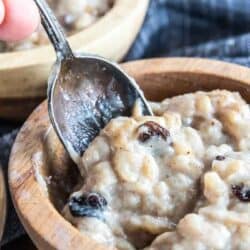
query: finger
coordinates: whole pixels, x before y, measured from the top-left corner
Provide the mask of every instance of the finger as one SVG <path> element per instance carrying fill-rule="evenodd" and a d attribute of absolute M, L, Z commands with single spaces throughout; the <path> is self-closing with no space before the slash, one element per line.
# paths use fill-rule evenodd
<path fill-rule="evenodd" d="M 2 0 L 0 0 L 0 24 L 3 22 L 5 14 L 5 8 Z"/>
<path fill-rule="evenodd" d="M 15 41 L 23 39 L 30 35 L 37 27 L 39 23 L 40 19 L 38 10 L 33 0 L 2 0 L 4 5 L 5 14 L 4 19 L 0 26 L 0 39 L 8 41 Z"/>

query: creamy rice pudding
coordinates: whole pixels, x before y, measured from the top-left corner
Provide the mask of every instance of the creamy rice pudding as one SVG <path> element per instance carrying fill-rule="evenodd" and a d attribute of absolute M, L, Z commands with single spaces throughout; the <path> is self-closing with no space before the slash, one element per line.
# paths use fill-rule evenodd
<path fill-rule="evenodd" d="M 79 184 L 76 192 L 72 193 L 62 212 L 63 216 L 82 232 L 101 243 L 124 250 L 136 249 L 159 250 L 179 250 L 183 249 L 204 250 L 250 250 L 250 171 L 250 110 L 249 106 L 238 93 L 221 90 L 216 90 L 211 92 L 198 92 L 174 97 L 152 105 L 155 116 L 141 116 L 140 107 L 136 106 L 132 118 L 120 117 L 112 120 L 101 132 L 90 145 L 84 154 L 79 169 L 84 180 Z"/>

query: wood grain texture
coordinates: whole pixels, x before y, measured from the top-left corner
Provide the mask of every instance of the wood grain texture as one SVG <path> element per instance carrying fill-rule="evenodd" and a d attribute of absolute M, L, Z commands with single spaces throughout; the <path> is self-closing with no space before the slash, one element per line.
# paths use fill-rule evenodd
<path fill-rule="evenodd" d="M 127 52 L 135 38 L 140 28 L 147 10 L 149 0 L 116 0 L 113 7 L 105 16 L 101 18 L 95 23 L 83 31 L 69 37 L 69 41 L 74 51 L 81 53 L 81 52 L 97 54 L 118 62 Z M 55 60 L 55 54 L 51 46 L 43 46 L 29 50 L 0 54 L 0 98 L 13 98 L 44 97 L 46 93 L 46 84 L 49 72 L 52 64 Z"/>
<path fill-rule="evenodd" d="M 0 165 L 0 243 L 1 241 L 1 237 L 2 239 L 5 224 L 6 216 L 6 202 L 7 204 L 6 197 L 6 192 L 4 178 L 2 170 L 2 168 Z"/>
<path fill-rule="evenodd" d="M 41 249 L 66 249 L 107 250 L 107 247 L 99 245 L 85 235 L 80 233 L 57 212 L 37 181 L 35 177 L 35 167 L 31 160 L 35 152 L 39 151 L 43 153 L 44 147 L 44 135 L 48 129 L 49 123 L 46 100 L 36 109 L 25 123 L 18 136 L 12 150 L 9 166 L 9 180 L 10 188 L 15 207 L 24 226 L 36 245 Z M 213 61 L 198 59 L 157 59 L 134 62 L 123 65 L 123 67 L 129 74 L 135 78 L 143 90 L 148 99 L 153 100 L 158 100 L 178 94 L 199 90 L 210 90 L 219 88 L 239 91 L 250 103 L 250 69 L 236 65 Z M 47 167 L 43 165 L 42 168 Z"/>

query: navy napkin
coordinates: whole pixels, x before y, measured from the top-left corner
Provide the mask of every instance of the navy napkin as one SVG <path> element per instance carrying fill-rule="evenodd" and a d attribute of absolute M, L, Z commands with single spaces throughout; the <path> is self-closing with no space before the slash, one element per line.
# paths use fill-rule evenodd
<path fill-rule="evenodd" d="M 206 57 L 228 61 L 248 66 L 250 66 L 250 0 L 155 0 L 151 0 L 147 15 L 142 28 L 136 40 L 125 58 L 126 61 L 144 58 L 156 57 L 177 56 Z M 14 128 L 20 127 L 11 125 L 7 122 L 0 121 L 0 159 L 6 174 L 9 152 L 12 144 L 18 130 L 11 131 Z M 7 224 L 2 244 L 9 242 L 25 232 L 18 220 L 9 198 L 8 217 Z"/>

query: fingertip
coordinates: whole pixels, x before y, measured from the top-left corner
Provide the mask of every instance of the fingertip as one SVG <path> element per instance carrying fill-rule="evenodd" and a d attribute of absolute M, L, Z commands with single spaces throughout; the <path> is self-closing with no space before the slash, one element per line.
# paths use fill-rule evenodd
<path fill-rule="evenodd" d="M 5 12 L 4 20 L 0 26 L 0 39 L 8 41 L 15 41 L 23 39 L 30 35 L 38 27 L 40 20 L 39 12 L 33 0 L 3 0 Z"/>
<path fill-rule="evenodd" d="M 3 21 L 5 16 L 5 8 L 2 0 L 0 0 L 0 23 L 1 25 Z"/>

